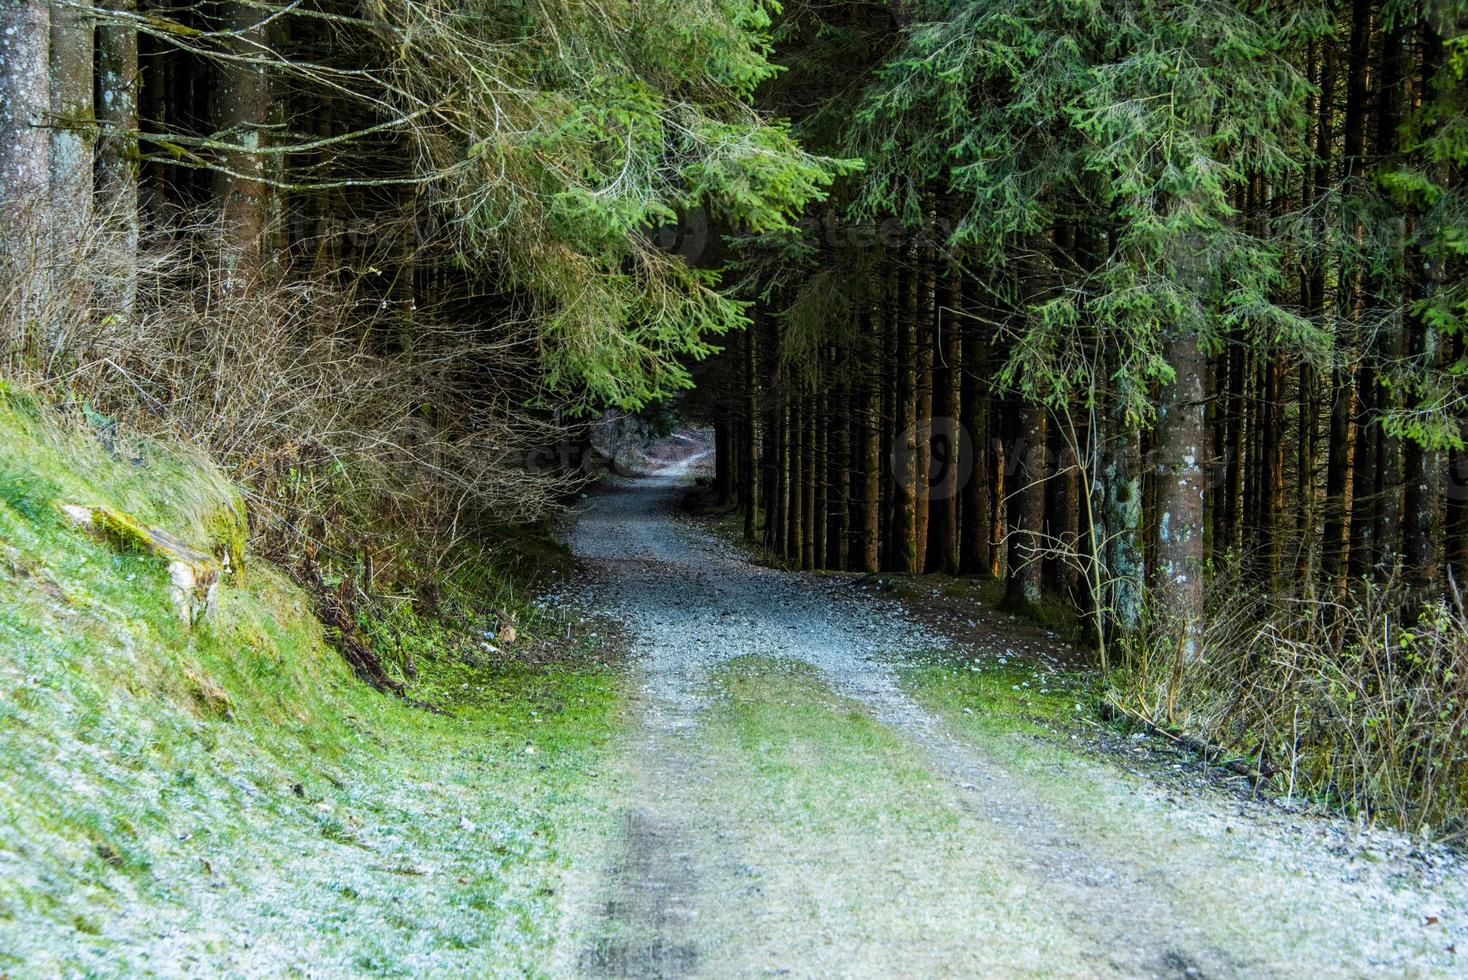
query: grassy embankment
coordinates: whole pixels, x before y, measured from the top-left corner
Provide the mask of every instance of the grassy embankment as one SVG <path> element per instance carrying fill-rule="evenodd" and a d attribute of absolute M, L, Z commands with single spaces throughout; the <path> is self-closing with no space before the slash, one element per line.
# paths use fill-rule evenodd
<path fill-rule="evenodd" d="M 0 388 L 0 973 L 126 975 L 142 972 L 536 972 L 562 927 L 560 881 L 564 868 L 607 829 L 609 810 L 596 778 L 619 718 L 619 683 L 587 640 L 571 640 L 557 667 L 469 666 L 440 625 L 401 614 L 396 634 L 416 648 L 418 676 L 409 694 L 441 710 L 426 711 L 360 683 L 326 642 L 305 595 L 262 560 L 224 580 L 215 612 L 193 630 L 180 622 L 169 600 L 167 570 L 156 556 L 124 553 L 75 529 L 58 511 L 58 503 L 105 504 L 220 553 L 240 534 L 238 492 L 209 464 L 178 448 L 143 442 L 124 446 L 56 420 L 56 412 Z"/>

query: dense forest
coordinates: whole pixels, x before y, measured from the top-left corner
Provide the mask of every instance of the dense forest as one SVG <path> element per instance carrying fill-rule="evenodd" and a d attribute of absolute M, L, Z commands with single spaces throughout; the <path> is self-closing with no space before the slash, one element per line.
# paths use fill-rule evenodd
<path fill-rule="evenodd" d="M 998 578 L 1009 610 L 1066 621 L 1118 679 L 1117 709 L 1248 751 L 1260 772 L 1286 765 L 1346 807 L 1380 809 L 1416 827 L 1462 813 L 1468 656 L 1462 586 L 1468 575 L 1468 201 L 1468 9 L 1456 1 L 1015 3 L 1004 0 L 624 0 L 196 2 L 0 0 L 0 362 L 8 378 L 55 394 L 98 429 L 121 423 L 189 439 L 246 488 L 255 546 L 318 585 L 350 579 L 362 595 L 402 588 L 430 600 L 436 564 L 498 527 L 538 520 L 584 481 L 588 425 L 602 411 L 643 412 L 671 399 L 717 433 L 716 493 L 740 509 L 745 538 L 798 569 Z"/>
<path fill-rule="evenodd" d="M 1266 588 L 1311 581 L 1330 596 L 1365 578 L 1393 577 L 1432 590 L 1462 575 L 1468 541 L 1461 405 L 1462 55 L 1451 10 L 1415 5 L 1069 5 L 937 4 L 897 16 L 861 3 L 802 10 L 781 34 L 793 70 L 770 87 L 769 103 L 801 119 L 806 143 L 864 161 L 803 236 L 743 239 L 736 254 L 757 326 L 720 368 L 721 480 L 763 524 L 765 543 L 808 568 L 1005 574 L 1010 603 L 1023 607 L 1054 591 L 1096 615 L 1103 636 L 1136 630 L 1147 593 L 1186 630 L 1201 620 L 1208 573 L 1239 562 Z"/>

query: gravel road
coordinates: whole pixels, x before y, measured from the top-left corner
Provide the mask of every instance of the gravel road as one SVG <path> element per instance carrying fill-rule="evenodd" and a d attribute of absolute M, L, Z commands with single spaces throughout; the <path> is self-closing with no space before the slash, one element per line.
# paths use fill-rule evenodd
<path fill-rule="evenodd" d="M 962 643 L 967 649 L 1005 643 L 1001 634 L 939 637 L 907 615 L 898 602 L 853 590 L 842 576 L 808 576 L 760 567 L 677 508 L 697 456 L 642 479 L 625 478 L 589 501 L 570 534 L 573 550 L 591 571 L 584 601 L 624 622 L 632 638 L 639 726 L 626 754 L 625 832 L 573 900 L 584 932 L 559 963 L 564 972 L 606 976 L 1115 975 L 1119 976 L 1452 975 L 1468 902 L 1462 877 L 1372 858 L 1405 852 L 1402 840 L 1206 794 L 1188 796 L 1119 770 L 1083 751 L 1025 759 L 1022 739 L 1002 750 L 956 733 L 907 694 L 900 677 L 904 654 Z M 732 659 L 752 656 L 809 664 L 834 694 L 905 744 L 942 799 L 914 804 L 943 812 L 916 842 L 864 825 L 824 837 L 752 820 L 737 803 L 765 792 L 758 775 L 736 775 L 709 752 L 708 720 L 718 698 L 710 679 Z M 822 760 L 810 759 L 808 776 L 822 777 Z"/>

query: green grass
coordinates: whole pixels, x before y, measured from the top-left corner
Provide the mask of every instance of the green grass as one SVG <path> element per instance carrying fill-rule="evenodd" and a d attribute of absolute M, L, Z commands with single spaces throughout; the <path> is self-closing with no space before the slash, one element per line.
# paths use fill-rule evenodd
<path fill-rule="evenodd" d="M 725 941 L 747 959 L 738 964 L 745 974 L 783 965 L 791 955 L 813 974 L 847 972 L 855 949 L 861 949 L 861 969 L 876 975 L 915 971 L 986 975 L 998 970 L 990 950 L 1006 950 L 1008 975 L 1078 975 L 1085 969 L 1075 958 L 1075 944 L 1064 924 L 1029 900 L 1034 885 L 1003 851 L 992 847 L 994 832 L 953 794 L 951 779 L 937 773 L 911 739 L 871 716 L 861 705 L 834 692 L 813 667 L 749 656 L 731 661 L 716 679 L 720 695 L 701 741 L 712 762 L 708 804 L 739 842 L 739 859 L 748 866 L 734 879 L 740 885 L 759 889 L 763 931 L 759 936 L 739 935 L 739 924 L 704 920 L 709 930 L 731 929 Z"/>
<path fill-rule="evenodd" d="M 824 837 L 855 824 L 873 825 L 915 821 L 909 830 L 921 832 L 952 830 L 954 814 L 948 810 L 890 805 L 892 801 L 921 795 L 931 789 L 932 779 L 900 736 L 865 713 L 858 704 L 835 695 L 813 667 L 803 663 L 756 657 L 731 659 L 716 678 L 723 692 L 713 734 L 726 740 L 726 761 L 749 769 L 748 775 L 773 788 L 780 813 L 793 816 L 807 829 Z M 833 797 L 841 797 L 843 806 L 832 807 Z M 852 787 L 863 787 L 867 792 L 853 793 Z"/>
<path fill-rule="evenodd" d="M 926 707 L 972 731 L 989 735 L 1036 735 L 1053 733 L 1083 718 L 1095 716 L 1096 681 L 1085 674 L 1052 670 L 1018 657 L 971 659 L 947 653 L 930 653 L 914 657 L 915 665 L 903 671 L 904 684 Z"/>
<path fill-rule="evenodd" d="M 424 623 L 397 624 L 400 635 L 421 637 L 413 699 L 438 706 L 440 714 L 379 693 L 360 683 L 323 639 L 305 596 L 263 561 L 221 588 L 217 612 L 192 632 L 174 617 L 162 561 L 118 553 L 69 527 L 57 514 L 57 502 L 102 503 L 213 548 L 220 513 L 238 512 L 238 496 L 223 477 L 189 452 L 148 443 L 117 448 L 47 417 L 53 411 L 0 391 L 0 973 L 120 976 L 141 973 L 537 973 L 561 929 L 561 875 L 579 851 L 604 832 L 611 814 L 597 778 L 620 720 L 621 684 L 609 669 L 574 649 L 558 667 L 473 669 L 452 656 Z"/>

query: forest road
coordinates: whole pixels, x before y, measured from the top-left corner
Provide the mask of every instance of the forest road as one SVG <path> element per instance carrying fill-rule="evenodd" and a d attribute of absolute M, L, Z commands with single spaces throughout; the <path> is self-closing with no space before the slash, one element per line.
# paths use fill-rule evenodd
<path fill-rule="evenodd" d="M 1179 793 L 1063 740 L 961 726 L 912 694 L 910 654 L 920 651 L 1005 649 L 999 626 L 958 637 L 936 636 L 891 599 L 852 589 L 850 576 L 810 576 L 761 567 L 678 507 L 695 458 L 641 479 L 623 479 L 588 501 L 571 534 L 571 547 L 590 572 L 586 601 L 624 623 L 631 637 L 636 730 L 625 748 L 617 802 L 621 831 L 595 867 L 570 886 L 573 924 L 558 954 L 558 972 L 594 976 L 1140 976 L 1145 977 L 1451 975 L 1467 903 L 1463 884 L 1371 860 L 1374 841 L 1328 820 L 1291 815 L 1215 792 Z"/>

